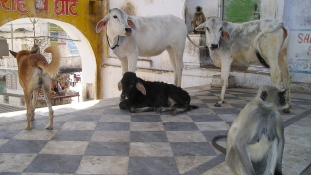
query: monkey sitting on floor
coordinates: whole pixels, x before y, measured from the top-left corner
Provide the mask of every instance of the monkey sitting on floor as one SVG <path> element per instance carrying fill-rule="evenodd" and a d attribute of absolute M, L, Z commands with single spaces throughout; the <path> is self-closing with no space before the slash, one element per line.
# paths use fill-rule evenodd
<path fill-rule="evenodd" d="M 288 107 L 285 97 L 285 91 L 281 91 L 275 87 L 264 85 L 258 91 L 256 97 L 245 106 L 241 111 L 238 116 L 233 122 L 229 130 L 227 140 L 227 144 L 226 161 L 232 170 L 239 175 L 254 175 L 258 174 L 271 175 L 282 174 L 282 159 L 285 140 L 284 135 L 284 129 L 283 122 L 278 111 L 278 110 L 283 109 Z M 219 145 L 215 145 L 215 140 L 223 136 L 216 136 L 212 141 L 214 146 L 218 149 Z M 224 148 L 220 151 L 225 153 Z"/>
<path fill-rule="evenodd" d="M 198 6 L 195 8 L 196 10 L 193 16 L 192 23 L 192 29 L 194 33 L 195 33 L 199 32 L 195 30 L 196 27 L 205 22 L 206 19 L 201 6 Z"/>

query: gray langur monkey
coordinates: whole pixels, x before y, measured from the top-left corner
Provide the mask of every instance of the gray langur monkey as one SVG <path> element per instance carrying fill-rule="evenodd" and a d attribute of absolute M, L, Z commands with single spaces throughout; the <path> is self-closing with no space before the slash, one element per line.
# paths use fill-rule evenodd
<path fill-rule="evenodd" d="M 286 90 L 282 91 L 273 86 L 263 85 L 258 91 L 256 97 L 245 106 L 241 111 L 238 116 L 233 122 L 228 132 L 227 139 L 226 161 L 232 170 L 239 175 L 254 175 L 258 174 L 269 175 L 282 175 L 282 159 L 285 140 L 284 135 L 284 129 L 283 122 L 278 111 L 278 110 L 288 108 L 285 97 Z M 216 136 L 213 140 L 214 143 L 216 138 L 226 137 L 224 136 Z M 225 150 L 224 147 L 221 151 Z"/>
<path fill-rule="evenodd" d="M 193 16 L 192 21 L 192 29 L 194 33 L 198 33 L 197 32 L 195 29 L 196 27 L 205 22 L 206 19 L 201 6 L 198 6 L 195 8 L 196 10 Z"/>

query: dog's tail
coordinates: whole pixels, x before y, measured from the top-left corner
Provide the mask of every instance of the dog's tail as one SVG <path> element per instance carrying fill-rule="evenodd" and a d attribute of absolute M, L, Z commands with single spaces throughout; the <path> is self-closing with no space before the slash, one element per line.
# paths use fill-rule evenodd
<path fill-rule="evenodd" d="M 38 62 L 37 65 L 39 67 L 52 78 L 54 78 L 58 73 L 59 72 L 60 60 L 61 57 L 60 52 L 57 46 L 50 46 L 45 49 L 45 52 L 53 54 L 52 55 L 52 59 L 50 63 L 49 64 L 46 62 Z"/>

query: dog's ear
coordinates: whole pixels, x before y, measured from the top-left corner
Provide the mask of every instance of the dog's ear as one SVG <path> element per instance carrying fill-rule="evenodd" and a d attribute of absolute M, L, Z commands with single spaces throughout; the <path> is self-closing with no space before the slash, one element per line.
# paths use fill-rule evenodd
<path fill-rule="evenodd" d="M 13 51 L 9 50 L 10 53 L 16 58 L 17 53 Z"/>
<path fill-rule="evenodd" d="M 137 82 L 136 84 L 136 88 L 144 95 L 146 95 L 146 91 L 145 88 L 141 82 Z"/>

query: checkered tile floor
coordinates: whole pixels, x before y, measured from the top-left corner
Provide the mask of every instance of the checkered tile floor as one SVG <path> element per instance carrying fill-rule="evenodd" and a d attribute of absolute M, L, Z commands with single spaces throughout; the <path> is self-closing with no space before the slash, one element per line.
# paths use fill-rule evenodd
<path fill-rule="evenodd" d="M 228 89 L 224 103 L 220 109 L 213 106 L 219 97 L 220 89 L 211 89 L 203 90 L 199 88 L 189 89 L 192 99 L 191 103 L 201 108 L 170 117 L 169 113 L 157 114 L 153 112 L 133 114 L 118 108 L 118 98 L 54 107 L 55 114 L 53 131 L 44 129 L 48 121 L 47 109 L 37 109 L 35 120 L 32 124 L 33 129 L 29 131 L 23 130 L 25 123 L 25 111 L 20 112 L 0 114 L 0 174 L 18 175 L 23 174 L 117 174 L 144 175 L 168 175 L 187 174 L 191 175 L 202 174 L 208 175 L 213 174 L 232 174 L 224 160 L 225 156 L 211 146 L 211 139 L 217 134 L 226 134 L 232 122 L 246 103 L 255 96 L 256 90 L 250 89 Z M 286 140 L 283 163 L 284 174 L 299 174 L 311 161 L 311 133 L 311 96 L 303 94 L 293 94 L 292 102 L 293 106 L 290 114 L 281 114 L 286 126 L 285 132 Z M 225 146 L 225 139 L 219 142 Z"/>
<path fill-rule="evenodd" d="M 0 104 L 0 113 L 14 112 L 15 111 L 26 110 L 26 108 L 20 107 L 11 106 L 4 104 Z"/>

